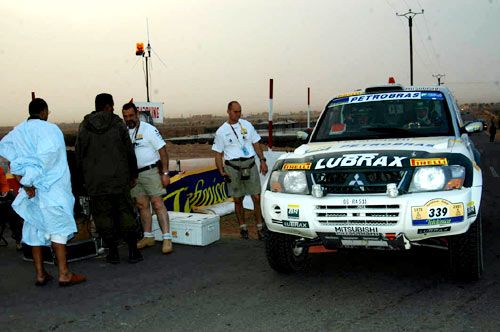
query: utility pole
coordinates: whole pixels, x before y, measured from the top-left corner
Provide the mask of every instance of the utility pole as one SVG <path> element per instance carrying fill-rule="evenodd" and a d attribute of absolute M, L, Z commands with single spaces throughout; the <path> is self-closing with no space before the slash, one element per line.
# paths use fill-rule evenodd
<path fill-rule="evenodd" d="M 310 87 L 308 87 L 307 90 L 307 106 L 308 104 L 307 111 L 307 129 L 311 128 L 310 127 L 310 117 L 311 113 L 310 98 Z"/>
<path fill-rule="evenodd" d="M 149 87 L 149 82 L 148 63 L 148 58 L 152 57 L 151 56 L 151 48 L 149 40 L 149 37 L 148 39 L 148 44 L 146 50 L 147 48 L 147 55 L 145 52 L 143 55 L 145 59 L 145 64 L 146 80 L 147 98 L 147 102 L 150 102 Z"/>
<path fill-rule="evenodd" d="M 413 17 L 419 14 L 423 14 L 424 10 L 422 8 L 421 12 L 413 12 L 410 8 L 408 12 L 404 14 L 400 14 L 396 13 L 397 16 L 403 16 L 408 19 L 409 27 L 409 32 L 410 52 L 410 85 L 413 85 L 413 50 L 412 39 L 412 35 Z"/>
<path fill-rule="evenodd" d="M 433 74 L 432 76 L 436 78 L 437 78 L 438 83 L 438 87 L 439 86 L 444 83 L 441 83 L 441 78 L 445 77 L 445 74 Z"/>
<path fill-rule="evenodd" d="M 269 79 L 269 105 L 268 126 L 268 150 L 271 151 L 273 142 L 272 141 L 273 121 L 273 79 Z"/>

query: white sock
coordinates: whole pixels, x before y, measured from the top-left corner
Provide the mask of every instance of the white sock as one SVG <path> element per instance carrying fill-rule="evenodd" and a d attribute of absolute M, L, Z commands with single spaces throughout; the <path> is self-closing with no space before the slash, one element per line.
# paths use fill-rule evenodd
<path fill-rule="evenodd" d="M 256 225 L 258 230 L 262 230 L 263 226 L 262 224 L 258 224 Z"/>
<path fill-rule="evenodd" d="M 144 232 L 143 235 L 144 233 L 144 238 L 154 238 L 154 236 L 153 232 Z"/>
<path fill-rule="evenodd" d="M 169 233 L 165 233 L 162 235 L 162 239 L 167 240 L 172 240 L 173 238 L 170 232 Z"/>
<path fill-rule="evenodd" d="M 247 225 L 245 224 L 243 224 L 239 226 L 241 228 L 239 229 L 246 230 L 247 230 Z"/>

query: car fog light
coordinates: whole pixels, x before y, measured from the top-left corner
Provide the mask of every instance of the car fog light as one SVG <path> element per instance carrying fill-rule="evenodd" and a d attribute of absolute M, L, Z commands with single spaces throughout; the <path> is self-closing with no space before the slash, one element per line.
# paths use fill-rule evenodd
<path fill-rule="evenodd" d="M 324 194 L 322 186 L 318 184 L 313 184 L 312 187 L 311 193 L 313 197 L 319 198 L 324 196 Z"/>
<path fill-rule="evenodd" d="M 386 193 L 389 197 L 393 198 L 398 196 L 399 192 L 398 191 L 397 185 L 394 183 L 390 183 L 385 187 L 387 188 Z"/>

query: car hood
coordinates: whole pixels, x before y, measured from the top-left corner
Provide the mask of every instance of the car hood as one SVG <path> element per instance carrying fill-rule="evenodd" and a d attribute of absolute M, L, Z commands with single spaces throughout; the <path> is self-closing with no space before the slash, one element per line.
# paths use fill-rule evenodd
<path fill-rule="evenodd" d="M 447 137 L 404 138 L 390 139 L 360 140 L 325 142 L 304 144 L 296 149 L 289 157 L 304 157 L 314 155 L 320 153 L 337 152 L 370 151 L 426 151 L 431 153 L 446 152 L 453 152 L 455 145 L 463 145 L 463 141 L 454 137 Z"/>

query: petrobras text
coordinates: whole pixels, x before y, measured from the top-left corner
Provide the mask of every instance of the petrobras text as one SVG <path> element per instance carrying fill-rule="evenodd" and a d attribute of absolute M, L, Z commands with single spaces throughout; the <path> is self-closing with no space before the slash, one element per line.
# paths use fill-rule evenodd
<path fill-rule="evenodd" d="M 349 103 L 356 103 L 374 101 L 394 100 L 413 99 L 421 99 L 421 92 L 403 92 L 397 93 L 391 92 L 393 93 L 382 93 L 378 94 L 362 95 L 349 97 Z"/>

